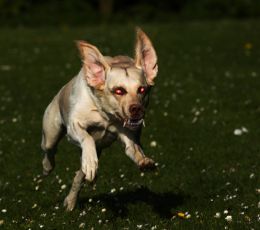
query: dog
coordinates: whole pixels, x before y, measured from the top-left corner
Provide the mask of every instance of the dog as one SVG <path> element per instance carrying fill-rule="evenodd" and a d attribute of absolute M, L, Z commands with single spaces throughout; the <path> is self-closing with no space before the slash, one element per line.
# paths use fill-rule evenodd
<path fill-rule="evenodd" d="M 123 143 L 126 155 L 132 159 L 140 169 L 155 168 L 155 161 L 145 156 L 140 143 L 140 138 L 142 127 L 144 123 L 145 110 L 148 104 L 150 88 L 154 85 L 154 80 L 158 72 L 157 57 L 156 52 L 149 37 L 138 27 L 136 33 L 135 58 L 133 59 L 127 56 L 119 56 L 111 57 L 102 55 L 98 48 L 84 41 L 76 41 L 82 60 L 82 67 L 78 75 L 65 85 L 54 98 L 45 111 L 43 118 L 43 126 L 41 147 L 44 153 L 43 161 L 42 162 L 44 175 L 48 175 L 53 169 L 55 165 L 55 156 L 57 145 L 60 139 L 66 134 L 68 138 L 82 149 L 81 162 L 81 167 L 76 173 L 69 193 L 64 201 L 65 208 L 69 211 L 74 210 L 77 200 L 78 194 L 84 181 L 93 182 L 97 174 L 98 162 L 102 149 L 111 145 L 114 141 L 118 139 Z"/>

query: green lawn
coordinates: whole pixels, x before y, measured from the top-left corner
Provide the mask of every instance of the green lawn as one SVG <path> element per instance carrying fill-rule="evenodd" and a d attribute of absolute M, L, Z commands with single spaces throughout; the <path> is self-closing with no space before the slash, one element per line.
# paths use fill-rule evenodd
<path fill-rule="evenodd" d="M 134 41 L 134 26 L 110 26 L 71 28 L 9 29 L 5 28 L 0 29 L 0 172 L 0 229 L 76 229 L 80 228 L 93 229 L 258 229 L 260 222 L 260 174 L 260 21 L 218 21 L 208 22 L 177 23 L 165 25 L 141 25 L 153 40 L 159 57 L 159 74 L 151 96 L 151 101 L 142 138 L 146 153 L 159 163 L 158 171 L 141 174 L 133 163 L 125 155 L 120 145 L 116 143 L 105 151 L 99 163 L 98 179 L 94 188 L 86 184 L 80 195 L 79 204 L 74 212 L 68 213 L 63 210 L 63 200 L 68 192 L 75 172 L 79 167 L 79 149 L 63 139 L 58 150 L 56 170 L 48 177 L 42 178 L 40 141 L 41 137 L 41 121 L 44 110 L 52 98 L 63 85 L 78 72 L 81 64 L 74 40 L 84 39 L 96 45 L 107 55 L 132 54 Z M 188 219 L 172 218 L 178 212 L 187 212 L 192 216 Z M 242 135 L 233 135 L 236 129 L 242 130 Z M 225 218 L 229 215 L 233 216 L 230 223 Z M 150 143 L 154 141 L 158 144 L 154 147 Z M 213 217 L 220 212 L 220 218 Z"/>

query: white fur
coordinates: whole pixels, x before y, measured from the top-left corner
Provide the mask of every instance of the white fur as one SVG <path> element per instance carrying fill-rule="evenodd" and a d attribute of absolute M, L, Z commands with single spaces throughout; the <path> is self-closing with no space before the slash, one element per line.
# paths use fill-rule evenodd
<path fill-rule="evenodd" d="M 103 57 L 97 48 L 84 42 L 80 42 L 82 54 L 91 52 L 95 55 L 95 59 L 88 60 L 89 62 L 94 61 L 100 63 L 105 66 L 97 66 L 104 69 L 106 76 L 105 82 L 97 77 L 104 77 L 99 74 L 91 76 L 91 80 L 87 74 L 89 70 L 86 71 L 85 62 L 83 60 L 83 67 L 77 76 L 64 86 L 54 98 L 47 108 L 44 115 L 43 122 L 43 127 L 42 148 L 45 154 L 43 161 L 44 174 L 48 174 L 53 168 L 55 164 L 54 156 L 56 147 L 61 137 L 66 133 L 67 137 L 82 149 L 81 162 L 81 167 L 75 176 L 71 190 L 64 203 L 68 210 L 73 210 L 81 184 L 84 179 L 91 182 L 95 179 L 98 167 L 98 155 L 102 149 L 110 145 L 117 139 L 121 141 L 125 148 L 125 153 L 141 168 L 149 167 L 154 165 L 154 161 L 145 156 L 141 147 L 139 137 L 140 137 L 142 117 L 138 120 L 131 118 L 130 105 L 137 104 L 145 108 L 148 95 L 142 95 L 138 94 L 139 87 L 149 87 L 145 74 L 140 68 L 134 65 L 135 62 L 131 58 L 123 56 L 112 57 Z M 123 97 L 113 94 L 113 87 L 124 87 L 127 92 Z M 86 63 L 90 66 L 97 65 L 92 63 Z M 127 127 L 123 126 L 127 123 Z M 143 112 L 140 116 L 144 115 Z"/>

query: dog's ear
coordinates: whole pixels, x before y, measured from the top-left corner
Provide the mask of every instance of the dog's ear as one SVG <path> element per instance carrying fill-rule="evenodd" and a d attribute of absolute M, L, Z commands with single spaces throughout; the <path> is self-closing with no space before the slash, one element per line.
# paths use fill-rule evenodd
<path fill-rule="evenodd" d="M 135 63 L 138 68 L 142 68 L 145 74 L 147 82 L 150 85 L 154 85 L 154 78 L 156 77 L 158 70 L 157 60 L 157 56 L 154 48 L 151 41 L 150 40 L 146 34 L 139 28 L 136 29 L 137 33 L 137 37 L 135 49 Z"/>
<path fill-rule="evenodd" d="M 97 89 L 98 89 L 102 90 L 104 86 L 106 73 L 105 72 L 109 67 L 103 56 L 98 49 L 94 46 L 85 42 L 86 41 L 77 41 L 76 43 L 79 50 L 82 58 L 85 75 L 88 85 Z"/>

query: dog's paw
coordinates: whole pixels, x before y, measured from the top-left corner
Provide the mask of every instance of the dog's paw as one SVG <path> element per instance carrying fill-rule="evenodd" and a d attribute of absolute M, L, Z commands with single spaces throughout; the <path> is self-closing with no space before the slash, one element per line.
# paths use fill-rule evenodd
<path fill-rule="evenodd" d="M 139 161 L 138 164 L 139 169 L 143 171 L 144 170 L 152 170 L 156 169 L 156 166 L 154 160 L 151 159 L 147 157 L 145 157 Z"/>
<path fill-rule="evenodd" d="M 85 179 L 90 182 L 93 182 L 96 176 L 98 165 L 98 160 L 96 159 L 89 159 L 85 161 L 83 159 L 82 164 L 82 171 L 85 175 Z"/>
<path fill-rule="evenodd" d="M 63 204 L 67 212 L 68 211 L 73 211 L 73 209 L 74 209 L 76 205 L 77 197 L 71 197 L 69 194 L 65 199 Z"/>
<path fill-rule="evenodd" d="M 49 159 L 49 157 L 45 156 L 42 162 L 43 170 L 43 175 L 45 176 L 49 175 L 52 170 L 54 169 L 55 163 L 54 159 Z"/>

